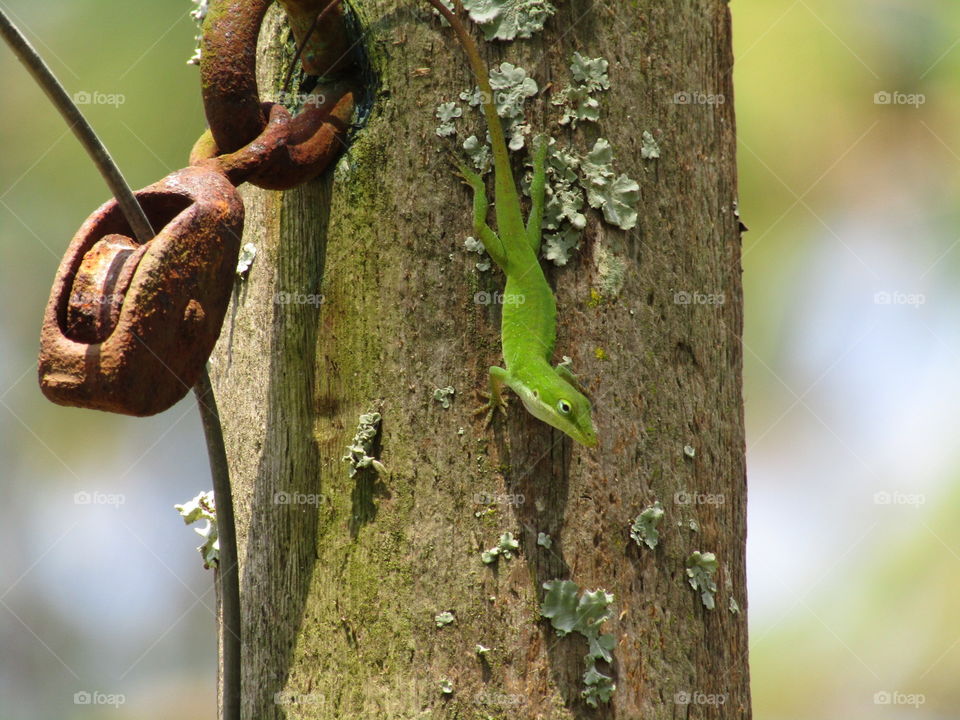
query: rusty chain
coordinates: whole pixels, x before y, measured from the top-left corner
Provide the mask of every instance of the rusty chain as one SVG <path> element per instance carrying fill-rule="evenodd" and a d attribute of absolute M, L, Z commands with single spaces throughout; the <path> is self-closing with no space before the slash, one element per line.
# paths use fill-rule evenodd
<path fill-rule="evenodd" d="M 339 0 L 281 0 L 300 49 L 304 72 L 324 77 L 323 94 L 294 116 L 281 104 L 261 101 L 256 80 L 257 39 L 270 0 L 213 0 L 204 25 L 201 61 L 202 93 L 209 129 L 193 146 L 189 166 L 136 193 L 152 226 L 160 229 L 148 243 L 135 240 L 115 200 L 105 204 L 89 217 L 72 241 L 60 265 L 44 315 L 39 362 L 40 385 L 45 395 L 55 403 L 141 416 L 161 412 L 180 400 L 197 382 L 219 336 L 231 294 L 244 220 L 243 203 L 234 186 L 247 182 L 273 190 L 287 190 L 322 174 L 343 150 L 354 109 L 354 93 L 345 22 Z"/>

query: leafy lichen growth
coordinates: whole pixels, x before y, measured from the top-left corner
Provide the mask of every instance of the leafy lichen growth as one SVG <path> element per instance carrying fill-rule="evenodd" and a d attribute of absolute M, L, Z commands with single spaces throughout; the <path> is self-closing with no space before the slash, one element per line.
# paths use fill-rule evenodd
<path fill-rule="evenodd" d="M 449 695 L 453 694 L 454 690 L 452 682 L 449 679 L 443 678 L 440 683 L 440 688 L 441 692 L 445 695 Z"/>
<path fill-rule="evenodd" d="M 581 164 L 584 176 L 581 184 L 587 192 L 587 198 L 590 206 L 602 210 L 606 222 L 628 230 L 636 226 L 638 218 L 637 207 L 639 200 L 639 184 L 622 173 L 617 177 L 612 167 L 613 153 L 609 141 L 600 137 L 595 143 L 593 148 Z"/>
<path fill-rule="evenodd" d="M 660 148 L 654 137 L 650 132 L 645 130 L 642 134 L 642 138 L 641 157 L 644 159 L 655 159 L 660 158 L 661 153 Z"/>
<path fill-rule="evenodd" d="M 711 610 L 715 608 L 715 595 L 717 588 L 714 576 L 718 568 L 718 562 L 714 553 L 696 551 L 691 554 L 686 563 L 686 571 L 689 583 L 692 588 L 700 593 L 700 597 L 703 604 L 707 609 Z"/>
<path fill-rule="evenodd" d="M 513 553 L 519 549 L 519 544 L 515 539 L 512 532 L 504 532 L 500 537 L 496 546 L 482 552 L 481 556 L 482 562 L 489 565 L 494 563 L 501 557 L 507 560 L 512 559 Z"/>
<path fill-rule="evenodd" d="M 684 455 L 690 458 L 694 458 L 696 455 L 696 451 L 694 447 L 689 445 L 685 445 L 683 449 Z"/>
<path fill-rule="evenodd" d="M 378 474 L 386 474 L 386 469 L 382 463 L 371 455 L 373 451 L 382 419 L 380 413 L 374 412 L 360 415 L 357 431 L 351 443 L 347 448 L 347 454 L 341 459 L 350 464 L 349 477 L 354 477 L 361 469 L 372 467 Z"/>
<path fill-rule="evenodd" d="M 578 52 L 574 52 L 573 58 L 570 66 L 571 74 L 576 81 L 592 92 L 608 90 L 610 86 L 608 74 L 609 62 L 603 58 L 596 58 L 592 59 L 582 55 Z"/>
<path fill-rule="evenodd" d="M 436 129 L 436 134 L 441 137 L 447 137 L 455 135 L 457 131 L 453 121 L 463 116 L 463 110 L 455 102 L 447 102 L 439 105 L 434 115 L 440 120 L 440 124 Z"/>
<path fill-rule="evenodd" d="M 471 135 L 463 142 L 462 147 L 464 151 L 468 154 L 475 168 L 483 173 L 487 172 L 489 168 L 491 160 L 491 153 L 489 145 L 482 141 L 475 135 Z"/>
<path fill-rule="evenodd" d="M 478 271 L 483 272 L 490 270 L 491 266 L 491 260 L 487 254 L 482 242 L 469 235 L 464 242 L 465 249 L 469 252 L 476 253 L 480 258 L 475 266 Z"/>
<path fill-rule="evenodd" d="M 546 21 L 556 12 L 556 8 L 545 0 L 464 0 L 463 4 L 472 20 L 482 27 L 486 40 L 500 40 L 509 41 L 519 37 L 525 39 L 542 30 Z M 453 10 L 452 2 L 445 0 L 445 4 Z"/>
<path fill-rule="evenodd" d="M 198 26 L 202 26 L 204 20 L 209 10 L 209 0 L 192 0 L 190 1 L 198 6 L 190 12 L 191 18 L 196 22 Z M 187 64 L 196 65 L 200 65 L 201 55 L 201 45 L 202 35 L 195 36 L 196 44 L 193 55 L 188 59 Z"/>
<path fill-rule="evenodd" d="M 608 75 L 608 61 L 602 58 L 590 59 L 575 51 L 570 67 L 571 73 L 576 83 L 564 88 L 555 95 L 551 103 L 564 108 L 564 114 L 560 121 L 561 125 L 570 125 L 575 128 L 579 122 L 598 122 L 600 115 L 600 103 L 594 96 L 595 92 L 606 91 L 610 87 Z"/>
<path fill-rule="evenodd" d="M 600 702 L 607 703 L 616 687 L 611 677 L 599 672 L 596 667 L 597 661 L 612 662 L 612 652 L 615 646 L 615 637 L 611 634 L 600 634 L 600 626 L 613 616 L 609 609 L 615 597 L 603 590 L 581 592 L 577 584 L 569 580 L 553 580 L 543 584 L 546 593 L 540 613 L 549 620 L 560 638 L 576 631 L 587 639 L 589 649 L 585 657 L 586 669 L 583 678 L 586 687 L 581 694 L 587 704 L 597 708 Z"/>
<path fill-rule="evenodd" d="M 443 611 L 435 616 L 434 620 L 438 628 L 442 628 L 455 622 L 455 617 L 451 611 Z"/>
<path fill-rule="evenodd" d="M 583 676 L 583 680 L 586 687 L 581 694 L 587 704 L 595 708 L 599 707 L 599 703 L 609 703 L 613 693 L 616 688 L 612 678 L 597 671 L 595 664 L 588 667 Z"/>
<path fill-rule="evenodd" d="M 537 545 L 543 547 L 548 550 L 552 548 L 553 541 L 549 534 L 541 532 L 538 533 Z"/>
<path fill-rule="evenodd" d="M 186 526 L 202 520 L 207 521 L 205 527 L 195 528 L 195 532 L 203 538 L 204 542 L 198 549 L 204 561 L 204 567 L 208 569 L 216 567 L 219 562 L 219 541 L 216 520 L 216 511 L 213 491 L 208 491 L 199 494 L 188 502 L 173 506 L 182 517 Z"/>
<path fill-rule="evenodd" d="M 636 226 L 638 218 L 637 207 L 639 199 L 639 183 L 622 173 L 610 182 L 603 183 L 599 188 L 593 187 L 595 201 L 590 206 L 597 208 L 601 208 L 606 222 L 626 230 L 631 229 Z"/>
<path fill-rule="evenodd" d="M 489 78 L 494 94 L 493 100 L 498 115 L 508 121 L 506 131 L 509 149 L 517 152 L 525 146 L 525 136 L 530 133 L 530 126 L 525 122 L 524 107 L 527 100 L 533 97 L 540 91 L 535 80 L 529 76 L 526 70 L 511 63 L 505 62 L 490 70 Z M 484 98 L 478 86 L 471 91 L 462 92 L 459 97 L 475 108 L 480 108 Z"/>
<path fill-rule="evenodd" d="M 546 194 L 542 229 L 543 233 L 542 256 L 560 267 L 566 265 L 579 246 L 587 221 L 584 209 L 587 205 L 601 211 L 604 221 L 625 230 L 633 229 L 638 221 L 639 185 L 626 175 L 614 171 L 612 149 L 608 141 L 601 138 L 584 159 L 571 149 L 560 149 L 554 139 L 549 139 Z M 532 128 L 524 116 L 526 103 L 539 94 L 539 86 L 524 68 L 505 61 L 489 71 L 496 113 L 507 122 L 505 129 L 509 150 L 518 151 L 525 147 Z M 600 120 L 600 104 L 595 95 L 609 89 L 608 60 L 574 53 L 570 66 L 572 84 L 554 95 L 550 102 L 565 109 L 559 124 L 576 126 L 577 122 Z M 474 20 L 483 25 L 510 4 L 509 15 L 513 16 L 525 6 L 546 5 L 528 0 L 473 0 L 487 6 L 465 4 Z M 479 137 L 475 133 L 464 140 L 462 146 L 474 167 L 485 175 L 491 164 L 489 133 Z M 442 103 L 435 113 L 442 122 L 436 133 L 444 137 L 456 134 L 453 120 L 463 115 L 455 103 Z M 459 94 L 470 107 L 479 110 L 484 97 L 478 87 Z M 528 195 L 533 173 L 528 172 L 521 179 L 522 190 Z M 473 238 L 468 238 L 467 251 L 479 252 L 479 243 Z M 485 257 L 477 265 L 479 270 L 490 269 L 490 259 Z"/>
<path fill-rule="evenodd" d="M 434 389 L 433 399 L 439 403 L 445 409 L 450 409 L 452 400 L 456 390 L 451 386 L 446 386 L 448 387 Z"/>
<path fill-rule="evenodd" d="M 581 232 L 573 228 L 567 228 L 555 233 L 549 233 L 544 235 L 543 255 L 545 259 L 549 260 L 560 266 L 566 265 L 575 250 L 579 248 Z"/>
<path fill-rule="evenodd" d="M 637 516 L 630 529 L 631 538 L 639 545 L 646 545 L 651 549 L 655 549 L 659 542 L 659 535 L 658 526 L 664 515 L 664 511 L 659 501 L 655 501 L 653 505 L 646 508 Z"/>
<path fill-rule="evenodd" d="M 252 243 L 248 242 L 242 246 L 239 255 L 236 273 L 240 278 L 245 279 L 256 256 L 257 252 L 256 246 Z"/>
<path fill-rule="evenodd" d="M 600 102 L 595 98 L 587 87 L 577 85 L 565 88 L 554 96 L 552 103 L 564 108 L 564 113 L 560 121 L 560 125 L 569 125 L 576 129 L 578 122 L 598 122 L 600 118 Z"/>

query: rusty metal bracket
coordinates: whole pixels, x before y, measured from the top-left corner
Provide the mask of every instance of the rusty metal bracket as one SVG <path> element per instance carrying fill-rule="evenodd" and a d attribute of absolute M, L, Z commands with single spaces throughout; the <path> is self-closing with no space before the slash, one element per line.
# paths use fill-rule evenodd
<path fill-rule="evenodd" d="M 337 79 L 315 91 L 312 99 L 289 123 L 284 143 L 287 148 L 259 171 L 250 174 L 247 181 L 267 189 L 289 189 L 322 173 L 340 154 L 344 147 L 355 102 L 355 84 L 350 71 L 347 32 L 338 0 L 283 0 L 294 34 L 308 42 L 301 59 L 307 72 Z M 246 146 L 264 132 L 274 104 L 261 102 L 256 80 L 256 41 L 270 0 L 214 0 L 204 23 L 201 56 L 202 96 L 211 135 L 197 142 L 203 146 L 195 155 L 207 157 L 220 153 L 233 153 Z M 316 23 L 316 27 L 307 41 L 306 34 Z"/>
<path fill-rule="evenodd" d="M 71 243 L 57 274 L 44 316 L 39 363 L 40 386 L 44 394 L 55 403 L 140 416 L 151 415 L 171 407 L 194 386 L 218 338 L 229 301 L 237 260 L 244 215 L 242 200 L 225 176 L 208 168 L 187 167 L 136 193 L 153 226 L 164 228 L 150 242 L 141 245 L 129 237 L 129 228 L 115 201 L 107 202 L 84 223 Z"/>
<path fill-rule="evenodd" d="M 349 44 L 340 0 L 277 0 L 284 9 L 300 52 L 300 59 L 305 72 L 309 75 L 322 76 L 334 76 L 349 66 Z"/>

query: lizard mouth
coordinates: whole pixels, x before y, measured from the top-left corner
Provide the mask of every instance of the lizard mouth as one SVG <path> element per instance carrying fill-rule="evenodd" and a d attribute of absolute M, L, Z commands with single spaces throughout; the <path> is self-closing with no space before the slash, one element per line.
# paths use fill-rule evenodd
<path fill-rule="evenodd" d="M 539 397 L 532 392 L 519 393 L 523 404 L 530 414 L 542 421 L 563 432 L 577 442 L 587 447 L 595 447 L 598 443 L 598 438 L 592 427 L 587 431 L 583 430 L 567 418 L 559 418 L 552 408 L 541 401 Z"/>
<path fill-rule="evenodd" d="M 574 440 L 587 447 L 596 447 L 598 444 L 598 438 L 594 432 L 588 433 L 576 430 L 570 433 L 569 433 Z"/>

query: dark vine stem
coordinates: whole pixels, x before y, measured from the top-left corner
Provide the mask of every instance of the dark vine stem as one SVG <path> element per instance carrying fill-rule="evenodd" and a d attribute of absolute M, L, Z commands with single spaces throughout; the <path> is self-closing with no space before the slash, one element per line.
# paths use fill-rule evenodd
<path fill-rule="evenodd" d="M 221 424 L 209 375 L 205 367 L 194 389 L 199 407 L 213 481 L 220 552 L 218 575 L 221 601 L 221 644 L 223 656 L 223 720 L 240 720 L 241 679 L 240 606 L 239 579 L 234 518 L 228 466 Z M 65 89 L 29 42 L 0 8 L 0 33 L 18 58 L 51 101 L 82 145 L 107 184 L 138 241 L 142 244 L 151 241 L 155 233 L 142 207 L 106 148 Z"/>

